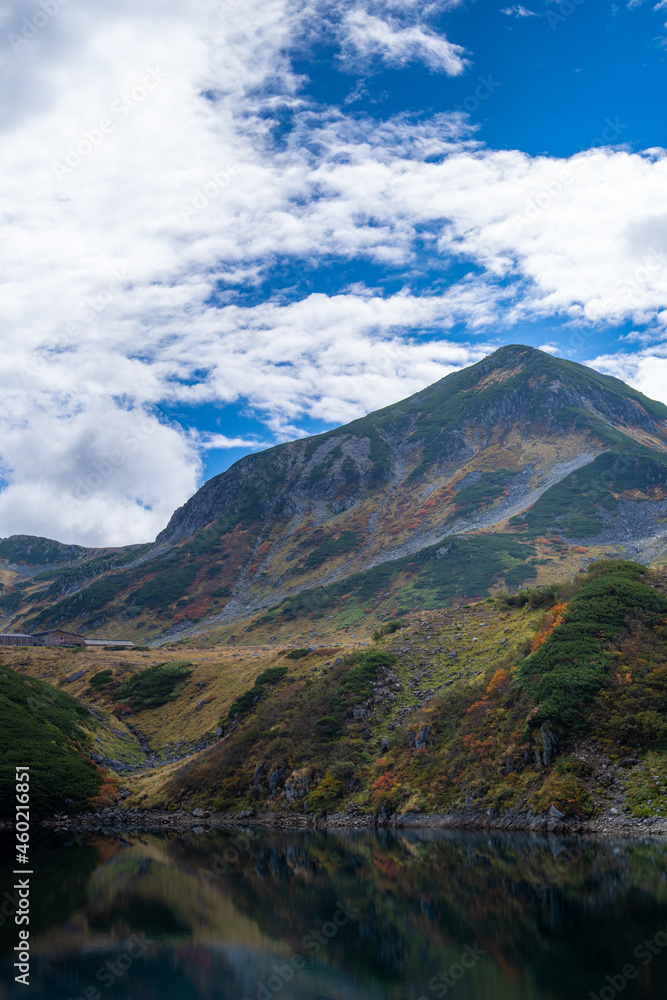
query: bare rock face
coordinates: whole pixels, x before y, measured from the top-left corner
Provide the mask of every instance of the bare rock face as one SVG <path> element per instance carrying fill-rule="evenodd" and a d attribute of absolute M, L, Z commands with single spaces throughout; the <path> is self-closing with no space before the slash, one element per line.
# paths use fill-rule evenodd
<path fill-rule="evenodd" d="M 284 770 L 281 768 L 276 768 L 269 776 L 268 782 L 269 796 L 270 799 L 275 799 L 279 789 L 282 785 L 284 781 Z"/>
<path fill-rule="evenodd" d="M 423 725 L 415 741 L 415 749 L 419 750 L 427 748 L 432 729 L 432 727 L 428 725 Z"/>
<path fill-rule="evenodd" d="M 553 732 L 545 724 L 540 731 L 540 735 L 543 747 L 542 757 L 543 765 L 547 767 L 554 761 L 557 751 L 557 741 Z"/>
<path fill-rule="evenodd" d="M 306 798 L 309 792 L 309 788 L 312 777 L 312 768 L 305 768 L 294 770 L 285 781 L 284 792 L 286 798 L 288 802 L 300 801 Z"/>

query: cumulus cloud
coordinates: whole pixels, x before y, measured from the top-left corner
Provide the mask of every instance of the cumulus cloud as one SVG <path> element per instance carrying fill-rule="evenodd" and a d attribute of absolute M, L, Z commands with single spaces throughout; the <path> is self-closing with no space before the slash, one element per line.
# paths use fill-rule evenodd
<path fill-rule="evenodd" d="M 182 433 L 140 410 L 125 411 L 103 400 L 83 405 L 55 407 L 52 400 L 44 397 L 44 408 L 36 409 L 34 396 L 22 411 L 15 398 L 11 418 L 2 420 L 2 473 L 9 484 L 0 494 L 0 521 L 4 534 L 27 533 L 53 537 L 54 531 L 62 541 L 93 545 L 101 544 L 121 545 L 153 538 L 155 521 L 165 524 L 171 513 L 195 490 L 200 470 L 198 454 Z"/>
<path fill-rule="evenodd" d="M 621 379 L 642 392 L 647 396 L 667 404 L 667 343 L 653 345 L 635 354 L 618 353 L 601 355 L 591 360 L 591 366 L 604 373 Z"/>
<path fill-rule="evenodd" d="M 3 344 L 0 426 L 0 534 L 25 531 L 94 544 L 150 540 L 201 481 L 201 453 L 214 448 L 256 447 L 255 439 L 199 434 L 159 418 L 160 406 L 245 402 L 278 440 L 300 432 L 299 420 L 344 421 L 406 395 L 491 351 L 516 321 L 561 315 L 579 328 L 626 319 L 664 331 L 667 293 L 667 163 L 661 149 L 642 155 L 608 145 L 566 160 L 484 148 L 463 114 L 373 119 L 311 104 L 288 56 L 294 39 L 303 44 L 304 24 L 338 16 L 334 34 L 355 58 L 420 59 L 430 68 L 453 74 L 465 71 L 463 51 L 423 25 L 429 9 L 412 2 L 332 5 L 301 0 L 244 0 L 243 5 L 175 0 L 67 5 L 38 29 L 26 29 L 37 8 L 20 0 L 2 28 L 23 41 L 6 45 L 0 72 L 8 98 L 0 109 L 0 267 Z M 401 278 L 402 290 L 389 295 L 347 278 L 344 291 L 294 296 L 289 289 L 261 292 L 276 266 L 313 267 L 333 261 L 370 262 Z M 410 277 L 437 269 L 437 290 L 415 291 Z M 445 281 L 451 263 L 469 265 L 467 277 Z M 133 439 L 135 427 L 151 429 Z"/>

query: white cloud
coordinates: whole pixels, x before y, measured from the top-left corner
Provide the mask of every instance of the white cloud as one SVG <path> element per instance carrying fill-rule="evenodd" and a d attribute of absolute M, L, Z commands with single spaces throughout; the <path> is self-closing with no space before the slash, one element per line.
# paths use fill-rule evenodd
<path fill-rule="evenodd" d="M 659 149 L 645 156 L 609 147 L 565 160 L 483 148 L 461 113 L 421 119 L 399 115 L 382 122 L 308 105 L 287 54 L 294 38 L 303 41 L 304 25 L 335 17 L 337 7 L 307 0 L 247 0 L 218 14 L 209 0 L 146 0 L 142 3 L 89 1 L 83 8 L 67 5 L 16 53 L 7 44 L 0 70 L 8 100 L 0 110 L 0 254 L 2 361 L 0 368 L 0 470 L 8 485 L 0 495 L 0 534 L 25 531 L 94 544 L 151 539 L 200 481 L 202 450 L 256 446 L 244 438 L 199 435 L 157 419 L 160 404 L 198 405 L 247 401 L 279 439 L 293 435 L 302 416 L 341 422 L 406 395 L 490 351 L 515 321 L 556 314 L 584 327 L 626 319 L 664 331 L 667 290 L 667 162 Z M 360 31 L 356 52 L 388 59 L 420 58 L 433 68 L 461 72 L 463 52 L 414 20 L 427 10 L 414 2 L 344 4 L 332 33 L 352 52 L 349 29 Z M 354 281 L 340 294 L 274 295 L 253 305 L 240 305 L 233 286 L 259 287 L 279 260 L 309 267 L 331 259 L 373 262 L 403 275 L 404 290 L 387 296 Z M 451 283 L 445 293 L 414 294 L 410 275 L 459 260 L 475 265 L 468 277 Z M 15 3 L 3 30 L 17 32 L 36 7 Z M 275 143 L 272 129 L 288 109 L 293 128 Z M 130 449 L 126 436 L 139 421 L 152 431 Z M 459 323 L 468 330 L 468 344 L 455 344 L 451 333 Z M 122 457 L 106 476 L 99 471 L 112 454 Z"/>
<path fill-rule="evenodd" d="M 256 449 L 267 447 L 269 442 L 239 437 L 233 438 L 220 434 L 211 434 L 207 436 L 202 436 L 198 446 L 204 451 L 211 450 L 221 450 L 237 448 Z"/>
<path fill-rule="evenodd" d="M 510 7 L 502 9 L 501 11 L 504 15 L 522 18 L 537 16 L 543 16 L 527 8 L 519 3 Z"/>
<path fill-rule="evenodd" d="M 449 42 L 446 38 L 421 25 L 401 26 L 391 19 L 374 16 L 363 9 L 355 9 L 347 15 L 344 25 L 344 35 L 345 51 L 348 57 L 357 56 L 364 58 L 377 55 L 388 65 L 401 67 L 412 61 L 423 61 L 431 70 L 443 72 L 451 76 L 461 75 L 467 64 L 462 46 Z"/>
<path fill-rule="evenodd" d="M 22 408 L 15 403 L 10 419 L 2 418 L 2 472 L 10 484 L 0 495 L 0 522 L 3 535 L 25 533 L 58 537 L 64 541 L 92 545 L 101 544 L 120 545 L 152 539 L 156 522 L 164 524 L 176 507 L 183 503 L 196 487 L 200 469 L 198 455 L 180 432 L 139 411 L 123 411 L 105 401 L 59 408 L 45 395 L 43 409 L 36 409 L 34 397 Z"/>
<path fill-rule="evenodd" d="M 649 397 L 667 404 L 667 344 L 657 344 L 636 354 L 617 353 L 598 356 L 590 362 L 591 366 L 605 374 L 612 375 L 623 380 Z"/>

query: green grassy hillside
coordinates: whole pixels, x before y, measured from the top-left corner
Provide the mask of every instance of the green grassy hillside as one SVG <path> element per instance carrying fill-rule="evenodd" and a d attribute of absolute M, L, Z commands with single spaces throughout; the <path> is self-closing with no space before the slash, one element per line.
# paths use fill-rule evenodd
<path fill-rule="evenodd" d="M 15 767 L 22 766 L 30 767 L 30 810 L 38 815 L 54 811 L 68 811 L 67 799 L 71 800 L 73 810 L 89 807 L 100 791 L 104 776 L 93 764 L 88 753 L 91 745 L 90 732 L 96 724 L 88 709 L 69 695 L 42 681 L 21 675 L 0 664 L 0 817 L 11 817 L 16 811 Z"/>
<path fill-rule="evenodd" d="M 365 615 L 368 641 L 331 646 L 337 623 L 324 615 L 318 643 L 206 646 L 185 639 L 169 648 L 172 657 L 158 663 L 140 651 L 5 650 L 0 693 L 3 812 L 10 805 L 14 764 L 30 763 L 37 776 L 35 805 L 60 810 L 66 797 L 85 810 L 101 791 L 111 802 L 118 789 L 88 760 L 92 749 L 125 765 L 118 775 L 130 791 L 125 804 L 142 808 L 205 808 L 234 814 L 250 809 L 321 815 L 355 809 L 364 813 L 459 812 L 485 816 L 515 810 L 545 815 L 553 806 L 567 816 L 622 815 L 664 817 L 667 759 L 667 576 L 634 562 L 610 559 L 596 561 L 572 579 L 445 607 L 452 594 L 434 592 L 430 609 L 412 610 L 390 623 Z M 146 760 L 138 738 L 149 742 L 152 760 Z M 445 558 L 430 560 L 440 574 Z M 49 683 L 26 676 L 25 671 L 48 678 Z"/>
<path fill-rule="evenodd" d="M 566 815 L 590 815 L 612 809 L 638 816 L 665 814 L 664 783 L 667 778 L 667 603 L 660 578 L 633 562 L 610 560 L 598 562 L 574 581 L 440 612 L 381 638 L 373 646 L 342 655 L 315 650 L 301 659 L 283 659 L 287 670 L 273 675 L 273 684 L 248 685 L 252 694 L 224 716 L 226 736 L 216 745 L 142 791 L 137 801 L 168 807 L 200 805 L 220 811 L 257 808 L 319 813 L 356 808 L 366 812 L 527 810 L 546 813 L 553 805 Z"/>

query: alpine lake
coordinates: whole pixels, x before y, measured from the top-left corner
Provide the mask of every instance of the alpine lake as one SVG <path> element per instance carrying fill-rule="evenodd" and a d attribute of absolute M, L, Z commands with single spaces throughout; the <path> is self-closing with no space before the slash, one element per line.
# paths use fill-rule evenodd
<path fill-rule="evenodd" d="M 197 829 L 156 834 L 143 832 L 39 833 L 32 840 L 29 985 L 17 981 L 13 835 L 3 833 L 0 1000 L 350 1000 L 611 1000 L 662 1000 L 667 997 L 667 884 L 664 840 L 562 839 L 557 836 L 467 831 L 284 832 L 237 828 L 213 832 Z"/>

